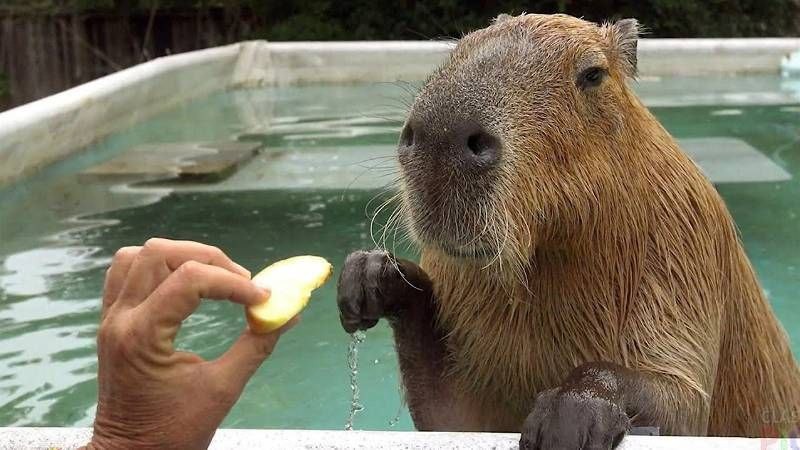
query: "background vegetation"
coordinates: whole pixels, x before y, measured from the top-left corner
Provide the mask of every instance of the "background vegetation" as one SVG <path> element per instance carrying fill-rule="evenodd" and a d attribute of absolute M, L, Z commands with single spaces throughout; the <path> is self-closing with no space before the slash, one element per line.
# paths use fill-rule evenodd
<path fill-rule="evenodd" d="M 277 40 L 422 39 L 442 37 L 457 37 L 469 30 L 483 26 L 493 17 L 502 12 L 518 13 L 523 12 L 566 13 L 597 21 L 626 17 L 637 17 L 649 30 L 652 37 L 722 37 L 745 36 L 787 36 L 800 34 L 800 0 L 472 0 L 174 0 L 0 0 L 0 10 L 29 14 L 65 14 L 86 13 L 135 14 L 153 11 L 224 10 L 227 16 L 253 24 L 248 30 L 249 36 Z"/>

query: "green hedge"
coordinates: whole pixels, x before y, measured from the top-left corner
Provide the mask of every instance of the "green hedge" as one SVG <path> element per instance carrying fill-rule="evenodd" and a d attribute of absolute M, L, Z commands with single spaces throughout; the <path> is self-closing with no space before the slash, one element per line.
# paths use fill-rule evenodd
<path fill-rule="evenodd" d="M 341 1 L 331 0 L 288 0 L 280 2 L 268 2 L 270 6 L 255 7 L 254 12 L 266 21 L 261 30 L 261 37 L 277 40 L 322 39 L 420 39 L 461 36 L 464 32 L 485 26 L 496 15 L 503 12 L 516 14 L 521 12 L 566 13 L 598 22 L 626 17 L 636 17 L 647 29 L 652 37 L 723 37 L 746 36 L 791 36 L 800 33 L 800 0 L 600 0 L 588 1 L 552 0 L 548 1 L 476 0 L 394 1 L 368 0 Z"/>
<path fill-rule="evenodd" d="M 99 11 L 147 12 L 155 5 L 162 11 L 170 9 L 213 9 L 225 11 L 226 17 L 237 17 L 250 23 L 251 35 L 242 37 L 262 37 L 275 40 L 420 39 L 461 36 L 464 32 L 485 26 L 496 14 L 528 12 L 550 13 L 563 12 L 595 21 L 634 16 L 647 27 L 652 37 L 690 37 L 791 36 L 800 34 L 800 0 L 546 0 L 530 1 L 508 0 L 190 0 L 0 0 L 0 10 L 22 10 L 41 13 Z"/>

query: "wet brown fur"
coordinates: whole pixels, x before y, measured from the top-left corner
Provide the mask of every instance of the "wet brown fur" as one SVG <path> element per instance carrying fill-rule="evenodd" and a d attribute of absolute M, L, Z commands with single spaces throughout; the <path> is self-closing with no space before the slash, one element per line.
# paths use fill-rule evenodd
<path fill-rule="evenodd" d="M 768 427 L 786 428 L 800 422 L 800 374 L 783 332 L 761 290 L 726 207 L 714 188 L 630 89 L 625 80 L 634 75 L 636 30 L 610 24 L 600 26 L 567 16 L 525 15 L 501 20 L 461 39 L 449 62 L 434 74 L 421 92 L 413 108 L 429 108 L 443 95 L 463 95 L 492 113 L 486 127 L 503 137 L 504 159 L 487 201 L 472 206 L 480 211 L 462 224 L 439 219 L 461 248 L 486 244 L 497 252 L 488 258 L 461 258 L 444 251 L 424 212 L 442 210 L 457 217 L 467 201 L 451 190 L 448 199 L 428 199 L 423 208 L 408 177 L 414 169 L 405 167 L 404 210 L 413 234 L 423 245 L 421 265 L 435 282 L 439 323 L 448 334 L 449 366 L 448 381 L 473 408 L 471 429 L 518 430 L 537 392 L 558 385 L 575 366 L 590 361 L 615 362 L 653 376 L 659 423 L 665 433 L 758 436 Z M 574 85 L 574 74 L 585 64 L 602 65 L 610 75 L 598 89 L 582 94 Z M 473 80 L 480 69 L 486 79 Z M 449 177 L 441 189 L 452 188 Z M 527 54 L 533 44 L 537 57 Z M 495 63 L 481 65 L 482 57 Z"/>

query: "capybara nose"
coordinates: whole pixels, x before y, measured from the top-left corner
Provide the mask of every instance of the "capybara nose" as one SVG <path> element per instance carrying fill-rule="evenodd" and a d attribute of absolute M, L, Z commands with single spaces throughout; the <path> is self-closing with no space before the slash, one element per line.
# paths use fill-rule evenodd
<path fill-rule="evenodd" d="M 433 122 L 424 122 L 420 120 L 409 120 L 403 129 L 401 133 L 398 151 L 403 154 L 437 160 L 466 168 L 488 168 L 494 165 L 499 161 L 501 153 L 501 142 L 497 137 L 486 131 L 483 127 L 471 120 L 460 120 L 444 125 Z"/>

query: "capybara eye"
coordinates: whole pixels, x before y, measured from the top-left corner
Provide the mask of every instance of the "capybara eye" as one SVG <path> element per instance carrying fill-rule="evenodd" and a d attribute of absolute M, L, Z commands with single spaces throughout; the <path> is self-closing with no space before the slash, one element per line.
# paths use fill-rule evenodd
<path fill-rule="evenodd" d="M 578 78 L 578 82 L 577 83 L 580 88 L 583 89 L 594 87 L 600 84 L 603 79 L 605 75 L 605 69 L 598 67 L 591 67 L 581 72 Z"/>
<path fill-rule="evenodd" d="M 414 141 L 414 133 L 412 128 L 410 124 L 406 124 L 403 129 L 400 136 L 400 144 L 404 146 L 409 146 L 413 145 Z"/>

